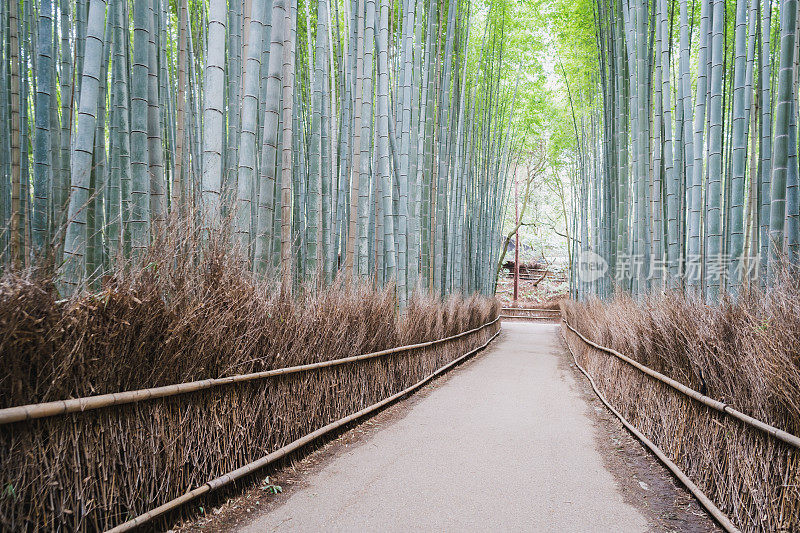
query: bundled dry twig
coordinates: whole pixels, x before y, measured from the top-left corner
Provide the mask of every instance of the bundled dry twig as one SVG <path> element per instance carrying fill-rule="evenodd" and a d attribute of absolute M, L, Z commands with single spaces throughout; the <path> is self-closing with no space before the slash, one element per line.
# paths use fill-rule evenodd
<path fill-rule="evenodd" d="M 675 294 L 652 296 L 637 302 L 622 294 L 607 302 L 566 303 L 561 306 L 567 321 L 590 340 L 618 351 L 651 368 L 754 417 L 797 435 L 800 429 L 800 287 L 795 277 L 785 276 L 765 294 L 747 290 L 735 301 L 728 299 L 712 308 L 701 301 Z M 587 346 L 565 328 L 567 339 L 611 403 L 676 462 L 741 529 L 751 531 L 795 531 L 800 529 L 800 455 L 796 449 L 738 421 L 706 408 L 611 355 Z"/>
<path fill-rule="evenodd" d="M 0 353 L 5 369 L 0 378 L 0 407 L 144 388 L 271 369 L 345 357 L 445 337 L 480 326 L 496 317 L 500 306 L 491 298 L 454 296 L 445 301 L 418 294 L 398 318 L 392 289 L 340 281 L 325 290 L 299 290 L 292 299 L 282 294 L 276 284 L 254 278 L 236 252 L 210 241 L 201 253 L 176 232 L 166 232 L 136 267 L 123 268 L 99 290 L 59 301 L 52 283 L 7 273 L 0 280 Z M 411 385 L 458 356 L 483 343 L 500 327 L 496 325 L 450 342 L 387 357 L 154 400 L 3 426 L 0 430 L 0 530 L 104 530 L 259 457 L 322 426 L 376 402 Z"/>

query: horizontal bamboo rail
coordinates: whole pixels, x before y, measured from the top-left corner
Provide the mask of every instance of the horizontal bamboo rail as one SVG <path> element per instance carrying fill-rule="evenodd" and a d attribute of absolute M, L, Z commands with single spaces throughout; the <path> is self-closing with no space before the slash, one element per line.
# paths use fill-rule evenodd
<path fill-rule="evenodd" d="M 715 410 L 735 418 L 744 423 L 778 439 L 796 448 L 800 448 L 800 437 L 794 435 L 734 409 L 722 402 L 709 397 L 676 381 L 610 348 L 595 343 L 584 336 L 563 319 L 564 324 L 586 344 L 604 352 L 611 354 L 655 379 L 664 383 L 687 396 Z"/>
<path fill-rule="evenodd" d="M 536 312 L 549 312 L 560 313 L 560 309 L 533 308 L 509 307 L 504 307 L 500 309 L 503 311 L 513 311 Z"/>
<path fill-rule="evenodd" d="M 521 318 L 544 319 L 552 319 L 556 318 L 556 315 L 560 313 L 560 309 L 531 308 L 511 307 L 502 307 L 500 318 Z M 537 317 L 536 313 L 540 313 Z"/>
<path fill-rule="evenodd" d="M 544 315 L 539 316 L 529 315 L 508 315 L 504 314 L 499 316 L 499 318 L 510 319 L 519 319 L 542 320 L 555 320 L 559 317 L 554 316 Z"/>
<path fill-rule="evenodd" d="M 235 383 L 272 378 L 278 376 L 330 367 L 427 347 L 457 339 L 483 329 L 497 322 L 501 317 L 497 318 L 478 327 L 446 338 L 387 349 L 380 351 L 327 361 L 221 378 L 215 378 L 145 389 L 114 393 L 5 408 L 0 410 L 0 425 L 97 409 L 184 394 Z"/>
<path fill-rule="evenodd" d="M 601 401 L 620 421 L 631 433 L 654 453 L 657 457 L 695 497 L 720 525 L 729 533 L 736 533 L 740 531 L 730 520 L 711 500 L 660 448 L 642 433 L 614 408 L 601 393 L 592 377 L 578 362 L 568 343 L 564 340 L 576 366 L 588 379 L 595 393 Z"/>
<path fill-rule="evenodd" d="M 329 424 L 267 455 L 222 476 L 216 478 L 156 508 L 111 529 L 106 533 L 119 533 L 132 530 L 205 494 L 227 485 L 264 467 L 286 456 L 296 450 L 318 438 L 381 408 L 414 391 L 444 372 L 486 347 L 501 332 L 499 330 L 482 345 L 470 351 L 438 369 L 424 379 L 397 393 L 359 411 Z M 494 323 L 496 319 L 484 325 L 465 333 L 474 332 Z"/>

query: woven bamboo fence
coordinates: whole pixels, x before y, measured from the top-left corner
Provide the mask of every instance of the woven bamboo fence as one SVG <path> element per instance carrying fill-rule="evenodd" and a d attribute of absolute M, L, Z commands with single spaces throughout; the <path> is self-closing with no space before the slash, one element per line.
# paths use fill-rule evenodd
<path fill-rule="evenodd" d="M 800 532 L 800 451 L 797 437 L 752 418 L 654 371 L 619 353 L 595 343 L 583 336 L 565 321 L 564 336 L 580 364 L 592 377 L 610 404 L 666 454 L 716 505 L 743 532 Z M 567 320 L 572 321 L 571 313 L 567 313 Z"/>
<path fill-rule="evenodd" d="M 290 372 L 273 371 L 245 379 L 206 380 L 174 388 L 166 394 L 113 395 L 82 410 L 80 401 L 51 403 L 49 408 L 35 407 L 0 409 L 0 474 L 3 485 L 0 500 L 0 529 L 10 530 L 104 531 L 169 501 L 211 480 L 252 462 L 324 426 L 404 390 L 460 356 L 488 342 L 500 329 L 498 318 L 472 330 L 438 341 L 328 362 L 297 367 Z"/>

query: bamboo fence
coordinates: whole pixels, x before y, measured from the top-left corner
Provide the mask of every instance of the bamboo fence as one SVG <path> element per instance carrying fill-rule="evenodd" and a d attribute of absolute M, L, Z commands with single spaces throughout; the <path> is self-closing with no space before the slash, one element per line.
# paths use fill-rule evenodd
<path fill-rule="evenodd" d="M 418 382 L 395 394 L 357 412 L 342 418 L 323 427 L 255 461 L 208 482 L 203 485 L 148 512 L 111 529 L 108 533 L 119 533 L 135 529 L 203 495 L 227 485 L 241 478 L 258 471 L 266 466 L 275 462 L 304 446 L 349 423 L 359 419 L 382 408 L 419 388 L 434 378 L 486 347 L 499 333 L 499 329 L 483 344 L 466 353 L 442 367 Z"/>
<path fill-rule="evenodd" d="M 634 426 L 668 457 L 741 531 L 797 531 L 800 527 L 800 453 L 800 438 L 760 420 L 756 419 L 684 385 L 610 348 L 598 344 L 585 337 L 564 319 L 566 342 L 571 351 L 570 335 L 580 341 L 576 359 L 597 381 L 596 387 L 625 419 Z M 614 357 L 596 357 L 599 352 Z"/>
<path fill-rule="evenodd" d="M 739 420 L 745 424 L 772 436 L 796 448 L 800 448 L 800 438 L 764 422 L 749 416 L 733 408 L 721 401 L 715 400 L 639 363 L 632 359 L 610 348 L 595 343 L 583 336 L 564 319 L 564 323 L 569 330 L 577 335 L 584 343 L 596 349 L 612 355 L 625 362 L 644 373 L 668 385 L 679 392 L 717 411 L 724 413 Z"/>
<path fill-rule="evenodd" d="M 488 344 L 500 330 L 499 317 L 479 327 L 446 338 L 351 357 L 257 373 L 121 393 L 0 409 L 0 470 L 4 484 L 0 505 L 0 529 L 9 530 L 105 531 L 148 513 L 173 501 L 184 502 L 189 493 L 198 496 L 252 472 L 320 436 L 402 396 L 462 358 Z"/>
<path fill-rule="evenodd" d="M 621 423 L 655 455 L 695 497 L 725 531 L 729 533 L 736 533 L 740 531 L 730 520 L 686 474 L 657 446 L 634 426 L 620 413 L 612 406 L 598 388 L 596 383 L 592 377 L 578 362 L 577 358 L 566 340 L 565 334 L 564 340 L 576 366 L 586 377 L 595 393 L 604 405 L 619 419 Z"/>

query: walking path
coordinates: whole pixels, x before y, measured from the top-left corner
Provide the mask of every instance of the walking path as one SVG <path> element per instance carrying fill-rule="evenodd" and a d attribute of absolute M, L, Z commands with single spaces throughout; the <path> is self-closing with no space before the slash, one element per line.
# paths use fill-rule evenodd
<path fill-rule="evenodd" d="M 365 438 L 328 459 L 301 485 L 283 496 L 284 504 L 256 513 L 238 528 L 240 532 L 297 531 L 646 531 L 653 528 L 643 504 L 632 503 L 607 465 L 598 439 L 597 418 L 565 360 L 556 325 L 507 321 L 499 338 L 475 360 L 458 369 L 439 386 L 413 404 L 404 417 L 390 421 Z"/>
<path fill-rule="evenodd" d="M 486 350 L 418 392 L 354 428 L 291 467 L 278 471 L 270 482 L 283 485 L 283 494 L 274 495 L 258 486 L 178 530 L 182 533 L 213 531 L 261 532 L 272 531 L 343 531 L 354 532 L 457 531 L 605 532 L 674 531 L 704 533 L 720 531 L 689 494 L 676 486 L 671 476 L 601 405 L 564 350 L 556 324 L 505 321 L 500 335 Z"/>

